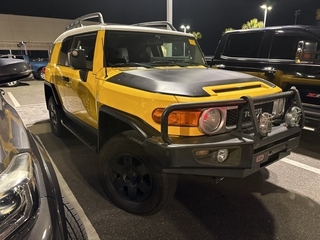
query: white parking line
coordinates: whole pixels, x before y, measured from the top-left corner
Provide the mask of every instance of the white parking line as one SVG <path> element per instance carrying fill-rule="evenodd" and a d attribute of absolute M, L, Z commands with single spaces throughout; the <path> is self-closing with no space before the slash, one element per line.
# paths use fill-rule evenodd
<path fill-rule="evenodd" d="M 312 172 L 320 175 L 320 169 L 313 167 L 310 166 L 302 163 L 300 163 L 296 161 L 291 160 L 287 158 L 284 158 L 280 161 L 282 161 L 295 166 L 301 168 Z"/>
<path fill-rule="evenodd" d="M 15 108 L 16 107 L 20 107 L 21 106 L 17 100 L 16 99 L 11 92 L 7 92 L 8 95 L 12 102 Z"/>

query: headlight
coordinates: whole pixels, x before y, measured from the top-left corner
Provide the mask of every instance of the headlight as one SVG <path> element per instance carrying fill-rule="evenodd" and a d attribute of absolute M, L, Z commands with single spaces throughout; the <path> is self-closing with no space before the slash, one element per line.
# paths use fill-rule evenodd
<path fill-rule="evenodd" d="M 33 199 L 33 195 L 35 191 L 35 179 L 33 175 L 33 171 L 32 162 L 31 156 L 27 153 L 24 153 L 14 156 L 7 168 L 0 174 L 0 239 L 4 239 L 8 236 L 25 222 L 30 216 L 32 212 L 34 205 Z"/>
<path fill-rule="evenodd" d="M 220 110 L 215 108 L 209 108 L 203 112 L 199 120 L 199 124 L 200 130 L 204 133 L 209 135 L 213 134 L 218 131 L 219 131 L 223 123 L 223 121 L 222 114 Z"/>
<path fill-rule="evenodd" d="M 274 102 L 272 114 L 275 118 L 276 117 L 283 115 L 285 106 L 285 99 L 283 98 L 279 98 L 281 99 L 276 99 Z"/>

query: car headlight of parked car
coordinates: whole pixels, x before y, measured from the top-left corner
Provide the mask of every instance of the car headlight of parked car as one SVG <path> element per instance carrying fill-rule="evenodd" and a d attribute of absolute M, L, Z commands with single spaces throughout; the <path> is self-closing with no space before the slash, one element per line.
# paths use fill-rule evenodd
<path fill-rule="evenodd" d="M 20 153 L 22 154 L 15 155 L 7 167 L 0 175 L 0 238 L 3 239 L 10 235 L 14 231 L 22 225 L 25 221 L 29 219 L 32 214 L 36 204 L 35 202 L 36 186 L 35 177 L 33 173 L 34 169 L 33 170 L 32 156 L 28 153 Z"/>

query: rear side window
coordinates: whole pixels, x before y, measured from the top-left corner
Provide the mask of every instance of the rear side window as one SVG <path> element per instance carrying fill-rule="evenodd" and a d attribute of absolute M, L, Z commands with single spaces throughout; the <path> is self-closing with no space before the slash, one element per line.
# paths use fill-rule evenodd
<path fill-rule="evenodd" d="M 223 53 L 223 55 L 233 57 L 240 57 L 257 58 L 264 33 L 265 32 L 256 32 L 254 33 L 240 33 L 232 34 L 228 37 Z"/>
<path fill-rule="evenodd" d="M 290 35 L 276 34 L 273 39 L 269 58 L 276 59 L 287 59 L 294 60 L 297 48 L 299 41 L 304 40 L 308 40 L 313 41 L 316 39 L 310 39 L 310 37 L 306 36 Z"/>

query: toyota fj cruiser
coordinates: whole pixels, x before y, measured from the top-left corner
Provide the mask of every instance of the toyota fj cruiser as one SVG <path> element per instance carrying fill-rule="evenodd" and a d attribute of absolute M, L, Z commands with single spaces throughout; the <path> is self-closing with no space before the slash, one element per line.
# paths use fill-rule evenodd
<path fill-rule="evenodd" d="M 176 31 L 172 24 L 165 22 L 152 22 L 130 25 L 105 24 L 101 13 L 93 13 L 78 18 L 55 40 L 50 60 L 46 69 L 44 91 L 50 118 L 51 129 L 56 136 L 63 136 L 66 128 L 93 149 L 99 153 L 99 163 L 98 170 L 101 183 L 108 197 L 119 207 L 129 212 L 144 215 L 158 212 L 174 193 L 178 174 L 187 174 L 216 177 L 245 177 L 288 155 L 290 151 L 298 146 L 304 121 L 299 95 L 296 89 L 292 88 L 285 92 L 271 82 L 249 75 L 230 71 L 211 69 L 206 66 L 202 51 L 193 35 Z M 99 24 L 84 26 L 82 21 L 98 17 Z M 166 29 L 159 28 L 162 24 L 166 24 Z"/>
<path fill-rule="evenodd" d="M 212 61 L 208 61 L 209 65 L 222 69 L 239 71 L 251 74 L 265 79 L 274 83 L 285 91 L 294 86 L 299 90 L 304 112 L 306 117 L 306 125 L 310 130 L 320 131 L 320 26 L 305 26 L 295 25 L 293 26 L 285 26 L 231 31 L 224 34 L 219 43 Z"/>

